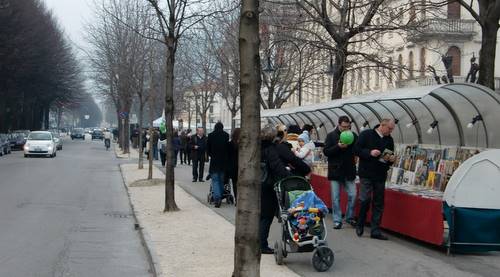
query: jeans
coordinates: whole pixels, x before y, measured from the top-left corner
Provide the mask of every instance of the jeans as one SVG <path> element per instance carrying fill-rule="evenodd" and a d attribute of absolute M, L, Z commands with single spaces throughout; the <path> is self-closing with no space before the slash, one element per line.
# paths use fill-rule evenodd
<path fill-rule="evenodd" d="M 271 225 L 274 218 L 275 217 L 262 217 L 261 215 L 260 222 L 259 230 L 260 234 L 260 245 L 261 249 L 264 249 L 269 248 L 268 242 L 267 240 L 268 238 Z"/>
<path fill-rule="evenodd" d="M 153 158 L 154 160 L 158 160 L 158 148 L 157 144 L 153 144 L 152 147 L 153 154 Z"/>
<path fill-rule="evenodd" d="M 360 198 L 361 205 L 359 213 L 358 226 L 364 226 L 366 215 L 370 207 L 372 195 L 373 193 L 373 203 L 371 223 L 371 235 L 376 235 L 380 234 L 380 225 L 383 213 L 384 205 L 385 184 L 385 180 L 379 181 L 364 178 L 359 179 L 361 183 L 359 200 Z"/>
<path fill-rule="evenodd" d="M 212 182 L 213 196 L 215 202 L 220 201 L 222 197 L 224 190 L 224 172 L 212 172 L 211 174 L 210 172 Z"/>
<path fill-rule="evenodd" d="M 342 223 L 342 211 L 340 205 L 340 188 L 342 185 L 348 196 L 348 203 L 346 211 L 346 221 L 352 220 L 354 216 L 354 211 L 356 196 L 356 186 L 354 181 L 341 181 L 331 180 L 331 193 L 333 213 L 333 223 Z"/>
<path fill-rule="evenodd" d="M 179 150 L 178 152 L 178 150 L 174 150 L 173 166 L 175 167 L 177 165 L 178 155 Z"/>

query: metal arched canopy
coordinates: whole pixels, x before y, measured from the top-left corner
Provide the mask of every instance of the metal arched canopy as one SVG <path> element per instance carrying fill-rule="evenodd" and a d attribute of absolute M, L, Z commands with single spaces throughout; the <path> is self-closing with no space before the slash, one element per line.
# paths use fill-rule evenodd
<path fill-rule="evenodd" d="M 374 113 L 377 117 L 383 115 L 390 115 L 398 120 L 398 130 L 401 134 L 394 136 L 395 142 L 412 144 L 418 141 L 423 143 L 447 146 L 456 146 L 490 148 L 500 148 L 500 126 L 498 122 L 500 118 L 500 94 L 490 89 L 480 85 L 468 83 L 454 83 L 448 84 L 397 89 L 384 93 L 368 94 L 311 105 L 262 111 L 261 117 L 276 119 L 280 116 L 300 113 L 303 118 L 316 118 L 313 113 L 336 109 L 343 110 L 358 107 L 357 112 L 361 113 L 361 118 L 373 118 Z M 328 124 L 327 132 L 331 132 L 334 125 Z M 410 105 L 408 101 L 415 101 L 421 104 Z M 387 103 L 383 107 L 376 103 Z M 398 109 L 394 110 L 387 109 L 391 106 Z M 392 101 L 393 105 L 386 105 Z M 432 126 L 430 124 L 438 122 Z"/>

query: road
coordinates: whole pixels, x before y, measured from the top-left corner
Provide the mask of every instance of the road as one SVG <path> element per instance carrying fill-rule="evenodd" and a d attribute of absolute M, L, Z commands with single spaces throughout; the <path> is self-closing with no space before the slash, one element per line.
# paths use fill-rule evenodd
<path fill-rule="evenodd" d="M 332 230 L 332 221 L 329 215 L 326 221 L 328 227 L 328 244 L 335 253 L 335 263 L 328 273 L 317 273 L 311 265 L 311 253 L 290 254 L 285 260 L 286 265 L 301 276 L 342 276 L 351 276 L 356 277 L 367 276 L 371 277 L 382 276 L 471 276 L 479 276 L 496 277 L 500 276 L 500 253 L 496 252 L 476 255 L 462 255 L 446 256 L 445 248 L 438 248 L 389 232 L 390 241 L 380 241 L 369 238 L 366 234 L 361 238 L 357 237 L 353 228 L 349 226 L 339 230 Z M 205 204 L 207 203 L 207 194 L 210 185 L 209 181 L 192 183 L 191 166 L 179 165 L 176 169 L 176 178 L 183 189 Z M 209 207 L 232 223 L 235 223 L 235 207 L 224 203 L 221 208 Z M 275 240 L 280 237 L 280 227 L 275 219 L 272 227 L 269 242 L 272 248 Z"/>
<path fill-rule="evenodd" d="M 134 221 L 127 195 L 115 156 L 113 151 L 106 151 L 102 141 L 73 141 L 65 139 L 63 150 L 58 152 L 56 158 L 24 158 L 21 151 L 0 158 L 0 276 L 18 277 L 41 276 L 151 276 L 145 250 L 142 246 L 138 232 L 134 230 Z"/>

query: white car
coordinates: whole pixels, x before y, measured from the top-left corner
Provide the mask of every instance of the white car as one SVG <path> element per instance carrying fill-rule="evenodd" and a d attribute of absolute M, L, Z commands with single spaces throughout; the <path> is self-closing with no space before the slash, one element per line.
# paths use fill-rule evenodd
<path fill-rule="evenodd" d="M 28 137 L 24 146 L 24 157 L 35 156 L 47 156 L 52 158 L 56 156 L 57 148 L 54 138 L 51 132 L 45 131 L 35 131 L 30 133 Z"/>

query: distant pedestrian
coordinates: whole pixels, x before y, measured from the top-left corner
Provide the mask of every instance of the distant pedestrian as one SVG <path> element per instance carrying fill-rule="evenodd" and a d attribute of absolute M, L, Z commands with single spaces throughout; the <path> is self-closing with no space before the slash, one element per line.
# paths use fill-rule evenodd
<path fill-rule="evenodd" d="M 380 232 L 380 224 L 382 219 L 384 206 L 385 183 L 387 176 L 387 172 L 389 168 L 395 161 L 394 148 L 394 142 L 391 133 L 395 129 L 395 124 L 394 120 L 388 119 L 383 119 L 375 128 L 366 130 L 361 133 L 354 148 L 354 152 L 359 158 L 359 174 L 361 186 L 360 189 L 360 200 L 361 204 L 356 232 L 357 236 L 362 236 L 367 213 L 371 203 L 371 196 L 373 192 L 373 204 L 371 224 L 371 238 L 382 240 L 387 240 L 388 238 Z"/>
<path fill-rule="evenodd" d="M 192 137 L 191 131 L 189 128 L 186 132 L 186 140 L 185 153 L 188 166 L 189 165 L 191 165 L 192 157 L 191 141 Z"/>
<path fill-rule="evenodd" d="M 238 162 L 239 154 L 238 156 L 239 150 L 239 141 L 241 132 L 240 128 L 235 128 L 231 135 L 231 139 L 229 143 L 228 153 L 229 155 L 229 159 L 227 171 L 227 181 L 231 180 L 233 187 L 233 192 L 237 202 L 237 194 L 238 172 L 238 168 L 239 160 Z"/>
<path fill-rule="evenodd" d="M 180 164 L 187 164 L 187 149 L 188 139 L 185 131 L 182 131 L 180 135 L 181 147 L 179 152 L 180 156 Z"/>
<path fill-rule="evenodd" d="M 166 134 L 164 133 L 160 133 L 159 140 L 160 149 L 159 150 L 160 154 L 160 158 L 162 166 L 165 167 L 166 161 Z"/>
<path fill-rule="evenodd" d="M 193 163 L 192 171 L 193 177 L 193 182 L 200 181 L 198 182 L 203 182 L 205 159 L 207 142 L 207 138 L 204 133 L 204 128 L 197 128 L 196 134 L 191 137 L 190 145 L 191 151 L 191 156 Z"/>
<path fill-rule="evenodd" d="M 207 144 L 207 152 L 210 158 L 209 172 L 211 179 L 213 192 L 213 196 L 216 208 L 220 207 L 224 190 L 224 175 L 227 170 L 228 166 L 229 158 L 229 135 L 224 131 L 222 122 L 217 122 L 214 127 L 214 131 L 208 135 Z"/>
<path fill-rule="evenodd" d="M 159 137 L 159 133 L 157 129 L 153 129 L 152 131 L 151 140 L 152 146 L 153 158 L 154 160 L 158 160 L 158 147 Z"/>
<path fill-rule="evenodd" d="M 179 152 L 181 148 L 181 141 L 177 130 L 174 130 L 172 144 L 174 153 L 173 166 L 174 167 L 176 167 L 178 159 Z"/>
<path fill-rule="evenodd" d="M 340 203 L 340 188 L 343 187 L 348 196 L 348 202 L 346 212 L 346 222 L 355 227 L 356 223 L 354 216 L 354 210 L 356 198 L 356 186 L 354 181 L 356 176 L 356 159 L 354 153 L 354 145 L 358 137 L 354 133 L 354 140 L 352 144 L 343 144 L 340 140 L 340 136 L 343 131 L 349 131 L 351 128 L 351 122 L 348 116 L 341 116 L 338 120 L 338 124 L 336 128 L 327 135 L 323 152 L 328 159 L 328 178 L 331 184 L 331 192 L 333 215 L 334 229 L 342 229 L 342 213 Z"/>

